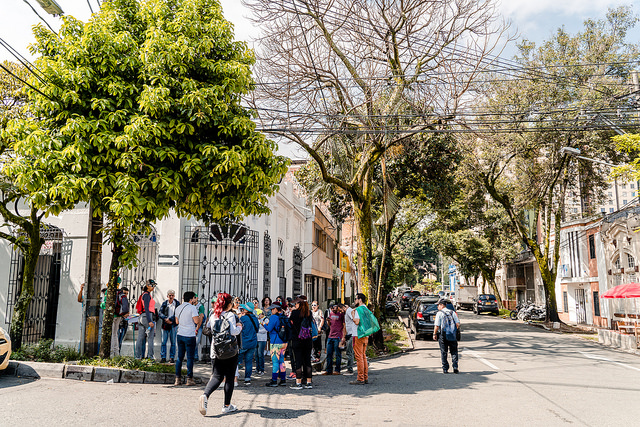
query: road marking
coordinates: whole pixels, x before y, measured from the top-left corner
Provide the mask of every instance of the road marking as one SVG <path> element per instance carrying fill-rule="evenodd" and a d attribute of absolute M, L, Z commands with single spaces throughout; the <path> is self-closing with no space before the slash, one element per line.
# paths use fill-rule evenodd
<path fill-rule="evenodd" d="M 495 370 L 499 370 L 499 368 L 487 360 L 481 357 L 479 353 L 472 350 L 466 349 L 468 348 L 463 348 L 463 351 L 478 359 L 481 362 L 491 368 Z"/>
<path fill-rule="evenodd" d="M 586 358 L 603 361 L 609 362 L 626 368 L 638 371 L 640 371 L 640 368 L 637 368 L 633 366 L 610 359 L 604 356 L 600 356 L 600 355 L 583 352 L 580 351 L 579 353 L 586 357 Z"/>

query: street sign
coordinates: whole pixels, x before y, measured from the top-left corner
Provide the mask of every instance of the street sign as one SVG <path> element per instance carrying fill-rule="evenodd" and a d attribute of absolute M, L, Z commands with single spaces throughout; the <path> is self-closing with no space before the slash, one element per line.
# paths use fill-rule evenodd
<path fill-rule="evenodd" d="M 179 255 L 159 255 L 159 259 L 158 264 L 160 266 L 178 266 L 179 264 Z"/>

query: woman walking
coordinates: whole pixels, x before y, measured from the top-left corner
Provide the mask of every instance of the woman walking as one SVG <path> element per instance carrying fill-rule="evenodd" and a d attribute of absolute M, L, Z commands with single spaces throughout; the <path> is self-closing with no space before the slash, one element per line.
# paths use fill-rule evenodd
<path fill-rule="evenodd" d="M 301 295 L 294 301 L 295 307 L 291 312 L 290 319 L 292 326 L 292 338 L 291 343 L 294 356 L 296 375 L 296 384 L 289 388 L 299 390 L 305 388 L 312 389 L 312 368 L 311 364 L 312 340 L 312 324 L 314 320 L 309 307 L 306 296 Z"/>
<path fill-rule="evenodd" d="M 199 397 L 199 410 L 202 415 L 206 415 L 208 399 L 212 392 L 216 390 L 224 379 L 224 405 L 222 409 L 223 413 L 233 412 L 237 410 L 236 406 L 231 404 L 231 399 L 234 387 L 234 377 L 236 373 L 238 359 L 238 355 L 225 359 L 217 359 L 213 344 L 211 347 L 212 374 L 210 379 L 204 390 L 204 394 Z M 224 293 L 218 293 L 212 316 L 209 319 L 208 324 L 212 330 L 221 330 L 213 327 L 216 322 L 223 322 L 226 320 L 229 324 L 229 334 L 237 336 L 242 332 L 242 324 L 233 312 L 231 311 L 233 303 L 231 295 Z"/>

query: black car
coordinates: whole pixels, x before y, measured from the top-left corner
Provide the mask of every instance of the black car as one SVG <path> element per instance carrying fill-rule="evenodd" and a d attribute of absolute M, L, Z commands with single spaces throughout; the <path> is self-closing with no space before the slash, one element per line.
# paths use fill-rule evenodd
<path fill-rule="evenodd" d="M 399 299 L 400 306 L 402 310 L 410 308 L 413 302 L 416 297 L 420 296 L 420 292 L 418 291 L 405 291 Z"/>
<path fill-rule="evenodd" d="M 495 315 L 499 315 L 499 309 L 497 300 L 495 295 L 489 294 L 480 294 L 477 298 L 474 304 L 474 312 L 479 315 L 483 312 L 490 312 Z"/>
<path fill-rule="evenodd" d="M 431 338 L 433 334 L 435 317 L 438 311 L 438 307 L 437 302 L 440 297 L 437 296 L 433 297 L 423 297 L 417 298 L 409 315 L 409 324 L 410 330 L 415 334 L 416 340 L 422 335 L 428 338 Z M 450 301 L 447 301 L 446 307 L 450 310 L 456 312 Z M 460 340 L 460 327 L 457 332 L 457 339 Z"/>

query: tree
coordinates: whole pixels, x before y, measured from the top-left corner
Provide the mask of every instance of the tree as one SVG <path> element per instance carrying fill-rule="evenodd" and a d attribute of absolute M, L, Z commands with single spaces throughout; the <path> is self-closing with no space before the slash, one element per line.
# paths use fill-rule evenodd
<path fill-rule="evenodd" d="M 14 228 L 14 233 L 0 231 L 0 237 L 8 241 L 14 246 L 14 250 L 19 250 L 24 257 L 22 280 L 19 284 L 20 292 L 14 304 L 10 332 L 12 339 L 12 349 L 16 350 L 21 347 L 25 320 L 29 306 L 34 295 L 34 284 L 35 272 L 40 250 L 45 241 L 40 236 L 41 227 L 47 227 L 42 224 L 44 213 L 39 211 L 34 205 L 29 206 L 29 216 L 22 216 L 17 208 L 18 203 L 26 196 L 16 188 L 11 181 L 0 175 L 0 217 L 3 221 L 0 228 L 7 226 Z M 29 72 L 24 66 L 6 61 L 1 64 L 0 81 L 0 163 L 4 164 L 13 157 L 11 141 L 6 132 L 7 123 L 11 120 L 23 117 L 25 113 L 24 81 L 28 78 Z"/>
<path fill-rule="evenodd" d="M 521 56 L 517 58 L 518 68 L 526 74 L 522 78 L 496 79 L 486 87 L 485 97 L 477 111 L 483 115 L 483 126 L 468 126 L 476 133 L 468 135 L 467 148 L 470 179 L 482 182 L 490 196 L 504 208 L 519 238 L 532 253 L 540 269 L 547 308 L 547 320 L 559 322 L 555 292 L 560 243 L 560 225 L 565 216 L 565 203 L 569 191 L 574 191 L 586 198 L 595 196 L 605 183 L 606 175 L 593 163 L 571 162 L 571 158 L 561 151 L 562 147 L 580 148 L 587 156 L 614 159 L 619 157 L 609 139 L 613 132 L 607 118 L 609 113 L 623 107 L 628 90 L 626 84 L 632 63 L 638 56 L 637 47 L 626 44 L 627 31 L 635 25 L 636 19 L 627 7 L 608 11 L 606 21 L 585 20 L 584 31 L 572 36 L 562 29 L 537 49 L 533 43 L 525 41 L 520 45 Z M 525 220 L 525 216 L 535 219 L 530 224 Z M 541 233 L 536 232 L 539 224 Z"/>
<path fill-rule="evenodd" d="M 266 0 L 242 0 L 255 14 L 255 20 L 261 27 L 261 51 L 256 68 L 259 82 L 253 101 L 264 129 L 301 146 L 317 164 L 323 180 L 351 197 L 358 236 L 358 257 L 359 279 L 362 289 L 372 303 L 377 301 L 374 267 L 374 202 L 380 182 L 375 179 L 377 172 L 386 177 L 383 160 L 390 157 L 394 147 L 420 133 L 441 131 L 462 102 L 471 81 L 477 76 L 504 30 L 504 26 L 496 20 L 495 7 L 491 1 L 460 0 L 403 2 L 388 0 L 289 0 L 281 2 Z M 334 168 L 334 152 L 351 160 L 348 170 Z"/>
<path fill-rule="evenodd" d="M 509 218 L 502 207 L 488 197 L 484 188 L 476 183 L 458 179 L 461 189 L 450 209 L 439 211 L 429 228 L 429 238 L 432 245 L 444 255 L 454 260 L 463 276 L 476 282 L 478 277 L 482 276 L 484 283 L 489 284 L 502 307 L 502 299 L 495 280 L 496 272 L 503 263 L 511 259 L 517 254 L 518 244 L 517 237 Z"/>
<path fill-rule="evenodd" d="M 287 167 L 287 160 L 273 154 L 275 144 L 256 131 L 250 111 L 241 105 L 241 96 L 248 94 L 253 85 L 250 68 L 255 60 L 244 43 L 234 41 L 231 23 L 225 20 L 218 0 L 115 0 L 102 3 L 102 9 L 85 24 L 67 15 L 58 36 L 40 26 L 35 27 L 34 52 L 42 56 L 35 62 L 45 78 L 30 80 L 35 89 L 29 91 L 29 118 L 14 122 L 11 129 L 17 158 L 6 167 L 6 172 L 35 205 L 54 215 L 82 201 L 90 202 L 95 215 L 105 218 L 104 234 L 112 249 L 105 319 L 112 319 L 119 268 L 135 263 L 136 247 L 132 239 L 134 233 L 173 211 L 180 216 L 192 216 L 206 223 L 268 213 L 268 195 L 273 194 Z M 111 322 L 104 322 L 101 355 L 108 358 L 111 338 Z"/>

